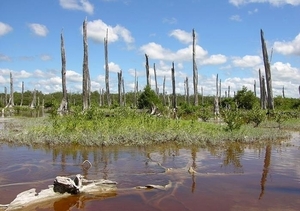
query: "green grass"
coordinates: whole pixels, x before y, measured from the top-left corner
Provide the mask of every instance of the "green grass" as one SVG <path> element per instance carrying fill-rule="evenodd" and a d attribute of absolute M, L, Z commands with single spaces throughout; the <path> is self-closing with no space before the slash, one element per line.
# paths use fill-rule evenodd
<path fill-rule="evenodd" d="M 97 108 L 93 108 L 84 113 L 75 111 L 72 115 L 36 118 L 16 118 L 6 124 L 8 130 L 0 130 L 1 139 L 8 142 L 33 145 L 35 144 L 58 145 L 108 146 L 116 145 L 129 146 L 139 146 L 165 144 L 171 143 L 181 146 L 208 146 L 221 145 L 228 142 L 259 143 L 270 141 L 276 141 L 289 138 L 289 133 L 281 128 L 288 129 L 292 127 L 293 129 L 300 128 L 300 119 L 287 120 L 283 122 L 280 130 L 274 122 L 265 121 L 260 126 L 255 127 L 251 124 L 245 124 L 241 126 L 239 130 L 227 131 L 225 123 L 206 122 L 182 119 L 177 120 L 164 117 L 158 117 L 145 113 L 140 113 L 134 110 L 127 109 L 103 110 Z"/>

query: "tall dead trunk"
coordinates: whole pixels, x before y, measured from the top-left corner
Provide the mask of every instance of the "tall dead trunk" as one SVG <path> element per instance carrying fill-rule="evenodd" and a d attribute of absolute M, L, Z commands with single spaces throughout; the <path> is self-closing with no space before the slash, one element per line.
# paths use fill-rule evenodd
<path fill-rule="evenodd" d="M 189 86 L 188 77 L 186 77 L 185 84 L 185 90 L 186 94 L 185 92 L 186 96 L 186 102 L 189 106 L 190 103 L 189 96 Z"/>
<path fill-rule="evenodd" d="M 154 71 L 155 85 L 155 92 L 158 96 L 159 93 L 157 81 L 156 69 L 155 64 L 154 62 L 153 69 L 154 67 Z"/>
<path fill-rule="evenodd" d="M 204 94 L 203 87 L 201 87 L 201 104 L 204 105 Z"/>
<path fill-rule="evenodd" d="M 68 110 L 68 101 L 67 96 L 66 79 L 66 59 L 64 43 L 63 30 L 61 33 L 61 55 L 62 67 L 61 71 L 62 79 L 62 91 L 63 97 L 59 108 L 58 109 L 58 113 L 61 115 L 65 114 Z"/>
<path fill-rule="evenodd" d="M 104 43 L 105 59 L 105 77 L 106 91 L 106 95 L 108 106 L 109 108 L 111 105 L 110 89 L 109 86 L 109 73 L 108 56 L 108 31 L 107 29 L 106 36 L 104 39 Z"/>
<path fill-rule="evenodd" d="M 21 90 L 22 88 L 21 93 L 21 101 L 20 106 L 24 105 L 23 104 L 24 92 L 24 81 L 22 81 L 22 86 Z"/>
<path fill-rule="evenodd" d="M 122 85 L 122 89 L 123 101 L 123 106 L 126 106 L 126 95 L 125 90 L 124 77 L 122 77 L 121 81 Z"/>
<path fill-rule="evenodd" d="M 216 95 L 214 99 L 214 111 L 215 117 L 216 119 L 219 115 L 219 93 L 218 82 L 219 84 L 218 79 L 218 75 L 217 73 L 216 80 Z"/>
<path fill-rule="evenodd" d="M 134 106 L 136 109 L 137 105 L 137 96 L 138 89 L 137 85 L 138 87 L 137 80 L 137 74 L 135 69 L 135 76 L 134 91 Z"/>
<path fill-rule="evenodd" d="M 5 96 L 4 103 L 5 107 L 8 103 L 7 92 L 7 87 L 4 87 L 4 92 Z"/>
<path fill-rule="evenodd" d="M 31 103 L 30 108 L 32 108 L 32 109 L 36 107 L 36 89 L 34 89 L 33 94 L 33 99 Z"/>
<path fill-rule="evenodd" d="M 85 19 L 83 23 L 83 46 L 84 50 L 83 65 L 83 84 L 82 89 L 83 93 L 82 94 L 83 110 L 85 110 L 89 109 L 90 105 L 90 100 L 89 102 L 90 94 L 90 79 L 88 63 L 88 51 L 87 32 L 87 20 Z"/>
<path fill-rule="evenodd" d="M 283 85 L 282 92 L 282 97 L 285 98 L 285 90 Z"/>
<path fill-rule="evenodd" d="M 118 77 L 118 90 L 119 104 L 120 107 L 123 106 L 122 95 L 121 86 L 122 88 L 122 70 L 119 70 L 121 71 L 117 73 Z"/>
<path fill-rule="evenodd" d="M 146 62 L 145 69 L 146 67 L 146 72 L 147 82 L 147 86 L 151 86 L 150 82 L 150 78 L 149 65 L 148 56 L 149 55 L 145 54 Z"/>
<path fill-rule="evenodd" d="M 175 73 L 174 62 L 172 62 L 171 74 L 172 76 L 172 93 L 173 97 L 172 101 L 172 105 L 174 109 L 177 107 L 176 97 L 175 82 Z"/>
<path fill-rule="evenodd" d="M 221 86 L 221 78 L 219 81 L 219 106 L 221 103 L 221 94 L 222 96 L 221 89 L 222 91 Z"/>
<path fill-rule="evenodd" d="M 163 105 L 166 106 L 166 99 L 165 86 L 165 82 L 166 78 L 164 75 L 163 84 Z M 300 90 L 300 89 L 299 88 L 299 90 Z"/>
<path fill-rule="evenodd" d="M 267 107 L 267 94 L 265 84 L 265 79 L 263 75 L 262 77 L 262 101 L 263 105 L 262 103 L 263 107 L 261 108 L 266 109 Z"/>
<path fill-rule="evenodd" d="M 196 62 L 196 54 L 195 50 L 196 40 L 194 28 L 192 32 L 193 42 L 193 54 L 192 52 L 193 58 L 192 57 L 193 61 L 193 78 L 194 94 L 194 105 L 197 106 L 198 106 L 198 87 L 197 89 L 198 83 L 198 72 Z"/>
<path fill-rule="evenodd" d="M 12 107 L 14 106 L 14 96 L 13 83 L 13 79 L 11 71 L 10 74 L 10 99 L 9 106 Z"/>
<path fill-rule="evenodd" d="M 228 98 L 230 98 L 230 86 L 228 86 Z"/>
<path fill-rule="evenodd" d="M 274 108 L 273 92 L 272 89 L 272 80 L 271 75 L 270 64 L 269 62 L 267 50 L 264 38 L 264 34 L 262 30 L 261 31 L 261 36 L 262 50 L 264 63 L 265 71 L 266 80 L 267 90 L 267 97 L 268 95 L 267 102 L 267 108 L 273 110 Z"/>
<path fill-rule="evenodd" d="M 255 98 L 257 96 L 256 91 L 256 80 L 254 80 L 254 92 Z"/>

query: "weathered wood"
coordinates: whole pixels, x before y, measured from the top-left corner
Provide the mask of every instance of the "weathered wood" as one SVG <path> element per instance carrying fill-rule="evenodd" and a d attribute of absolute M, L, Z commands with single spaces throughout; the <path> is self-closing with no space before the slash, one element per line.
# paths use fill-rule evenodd
<path fill-rule="evenodd" d="M 10 74 L 10 105 L 8 106 L 13 107 L 14 105 L 14 94 L 13 83 L 13 79 L 11 71 Z"/>
<path fill-rule="evenodd" d="M 215 117 L 216 119 L 219 115 L 219 95 L 218 80 L 218 75 L 217 73 L 216 80 L 216 95 L 214 99 L 214 111 Z"/>
<path fill-rule="evenodd" d="M 164 75 L 163 84 L 163 105 L 166 106 L 166 99 L 165 86 L 165 82 L 166 78 Z"/>
<path fill-rule="evenodd" d="M 135 76 L 134 91 L 134 106 L 136 109 L 137 105 L 137 94 L 138 90 L 137 77 L 136 68 L 135 70 Z"/>
<path fill-rule="evenodd" d="M 149 55 L 145 54 L 146 64 L 145 66 L 146 70 L 147 85 L 148 86 L 150 86 L 151 88 L 150 78 L 149 65 L 148 56 Z"/>
<path fill-rule="evenodd" d="M 157 81 L 156 68 L 155 64 L 154 62 L 153 68 L 154 72 L 155 86 L 155 92 L 158 96 L 159 93 Z"/>
<path fill-rule="evenodd" d="M 172 62 L 171 74 L 172 80 L 172 107 L 175 109 L 177 106 L 176 92 L 175 81 L 175 73 L 174 62 Z"/>
<path fill-rule="evenodd" d="M 33 94 L 33 98 L 31 103 L 30 108 L 35 108 L 36 106 L 36 89 L 34 89 Z"/>
<path fill-rule="evenodd" d="M 112 106 L 111 105 L 110 89 L 109 84 L 109 73 L 108 56 L 108 28 L 106 32 L 106 37 L 104 39 L 104 45 L 105 61 L 105 76 L 106 92 L 106 96 L 108 107 Z"/>
<path fill-rule="evenodd" d="M 89 109 L 90 106 L 89 101 L 89 94 L 90 96 L 89 89 L 89 76 L 88 57 L 88 51 L 87 32 L 87 19 L 85 19 L 83 23 L 83 47 L 84 51 L 83 62 L 83 73 L 82 92 L 82 96 L 83 110 L 85 110 Z"/>
<path fill-rule="evenodd" d="M 20 106 L 24 105 L 23 104 L 24 92 L 24 81 L 22 81 L 21 95 L 21 101 Z"/>
<path fill-rule="evenodd" d="M 189 93 L 189 85 L 188 78 L 187 76 L 184 83 L 185 85 L 185 100 L 188 105 L 190 104 L 190 101 L 189 96 L 190 98 Z"/>
<path fill-rule="evenodd" d="M 59 109 L 58 107 L 58 112 L 61 116 L 62 115 L 66 113 L 67 113 L 68 109 L 68 100 L 67 96 L 66 79 L 66 59 L 64 43 L 63 30 L 61 33 L 61 57 L 62 67 L 61 71 L 62 81 L 62 89 L 63 97 Z"/>
<path fill-rule="evenodd" d="M 121 71 L 117 73 L 118 77 L 118 94 L 119 102 L 119 106 L 123 106 L 122 93 L 121 86 L 122 88 L 122 70 L 119 70 Z"/>
<path fill-rule="evenodd" d="M 260 31 L 261 37 L 262 50 L 264 63 L 265 71 L 266 80 L 267 90 L 267 108 L 273 110 L 274 108 L 273 92 L 272 89 L 272 82 L 270 66 L 266 45 L 265 43 L 263 30 Z"/>
<path fill-rule="evenodd" d="M 197 106 L 198 106 L 198 72 L 196 62 L 196 52 L 195 48 L 196 44 L 196 38 L 194 29 L 192 30 L 193 44 L 193 50 L 192 54 L 193 58 L 192 57 L 193 61 L 193 78 L 194 94 L 194 105 Z"/>

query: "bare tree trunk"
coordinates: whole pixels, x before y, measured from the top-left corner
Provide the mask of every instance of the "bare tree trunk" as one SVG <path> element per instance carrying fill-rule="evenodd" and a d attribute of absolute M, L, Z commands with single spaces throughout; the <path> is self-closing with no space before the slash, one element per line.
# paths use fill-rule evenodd
<path fill-rule="evenodd" d="M 172 89 L 173 95 L 172 104 L 174 105 L 172 105 L 174 109 L 177 107 L 176 96 L 175 81 L 175 73 L 174 62 L 172 62 L 171 74 L 172 76 Z"/>
<path fill-rule="evenodd" d="M 285 98 L 285 90 L 283 85 L 282 92 L 282 97 Z"/>
<path fill-rule="evenodd" d="M 150 82 L 150 78 L 149 65 L 148 56 L 149 55 L 145 54 L 146 62 L 145 69 L 146 67 L 146 72 L 147 82 L 147 86 L 151 86 Z"/>
<path fill-rule="evenodd" d="M 62 88 L 63 98 L 61 102 L 60 107 L 58 109 L 58 113 L 61 115 L 65 114 L 68 110 L 68 101 L 67 97 L 66 80 L 66 57 L 65 52 L 64 41 L 63 32 L 61 32 L 61 55 L 62 67 L 61 71 L 62 79 Z"/>
<path fill-rule="evenodd" d="M 122 76 L 121 80 L 122 84 L 122 88 L 123 102 L 123 106 L 126 106 L 126 97 L 125 88 L 124 79 Z"/>
<path fill-rule="evenodd" d="M 117 73 L 118 77 L 118 90 L 119 104 L 120 107 L 123 106 L 122 97 L 122 93 L 121 89 L 122 85 L 122 71 L 121 69 L 119 73 Z"/>
<path fill-rule="evenodd" d="M 137 105 L 137 94 L 138 90 L 137 83 L 137 74 L 135 69 L 135 76 L 134 91 L 134 106 L 136 109 Z"/>
<path fill-rule="evenodd" d="M 186 102 L 189 106 L 190 103 L 189 96 L 189 90 L 188 77 L 186 77 L 185 83 L 186 97 Z"/>
<path fill-rule="evenodd" d="M 83 106 L 83 110 L 85 110 L 89 109 L 90 105 L 89 98 L 90 93 L 89 87 L 90 85 L 88 61 L 88 51 L 87 32 L 87 20 L 85 19 L 83 23 L 83 43 L 84 49 L 83 68 L 83 81 L 82 92 L 83 90 L 82 96 Z"/>
<path fill-rule="evenodd" d="M 216 80 L 216 95 L 214 101 L 214 111 L 215 117 L 216 119 L 219 115 L 219 101 L 218 103 L 219 95 L 218 80 L 218 75 L 217 73 Z"/>
<path fill-rule="evenodd" d="M 221 80 L 220 78 L 219 85 L 219 106 L 221 103 Z"/>
<path fill-rule="evenodd" d="M 22 86 L 21 90 L 22 88 L 21 93 L 21 101 L 20 106 L 24 105 L 23 104 L 24 92 L 24 81 L 22 81 Z"/>
<path fill-rule="evenodd" d="M 7 87 L 4 87 L 4 91 L 5 95 L 4 103 L 5 107 L 8 103 L 7 100 L 8 102 L 7 97 Z"/>
<path fill-rule="evenodd" d="M 262 76 L 262 89 L 263 93 L 262 91 L 263 99 L 262 97 L 263 102 L 262 100 L 263 105 L 263 109 L 266 109 L 267 107 L 267 95 L 266 91 L 265 82 L 264 76 Z"/>
<path fill-rule="evenodd" d="M 153 69 L 154 67 L 154 71 L 155 85 L 155 92 L 158 96 L 159 93 L 157 81 L 156 69 L 155 64 L 154 62 Z"/>
<path fill-rule="evenodd" d="M 196 62 L 196 56 L 195 47 L 196 43 L 195 38 L 195 33 L 194 28 L 192 32 L 193 40 L 193 77 L 194 93 L 194 105 L 197 106 L 198 106 L 198 87 L 197 89 L 198 83 L 198 72 Z"/>
<path fill-rule="evenodd" d="M 228 98 L 230 98 L 230 86 L 228 86 Z"/>
<path fill-rule="evenodd" d="M 105 75 L 106 91 L 106 95 L 108 106 L 109 108 L 111 105 L 111 101 L 109 85 L 109 73 L 108 56 L 108 29 L 106 33 L 106 38 L 104 38 L 104 42 L 105 58 Z"/>
<path fill-rule="evenodd" d="M 203 87 L 201 87 L 201 100 L 203 106 L 204 104 L 204 94 Z"/>
<path fill-rule="evenodd" d="M 255 97 L 257 96 L 256 91 L 256 80 L 254 80 L 254 91 L 253 89 Z"/>
<path fill-rule="evenodd" d="M 32 109 L 36 107 L 36 89 L 34 89 L 33 94 L 33 99 L 31 103 L 30 108 L 32 108 Z"/>
<path fill-rule="evenodd" d="M 13 79 L 11 71 L 10 74 L 10 101 L 9 106 L 12 107 L 14 106 L 14 96 L 13 83 Z"/>
<path fill-rule="evenodd" d="M 261 31 L 261 36 L 262 50 L 264 63 L 266 79 L 267 91 L 268 98 L 267 103 L 267 108 L 273 110 L 274 108 L 273 93 L 272 88 L 272 84 L 271 73 L 269 59 L 268 60 L 268 55 L 264 38 L 264 34 L 262 30 Z"/>
<path fill-rule="evenodd" d="M 164 75 L 163 84 L 163 105 L 166 106 L 166 99 L 165 86 L 165 82 L 166 78 Z M 299 88 L 299 90 L 300 90 L 300 89 Z M 299 92 L 300 94 L 300 91 Z"/>

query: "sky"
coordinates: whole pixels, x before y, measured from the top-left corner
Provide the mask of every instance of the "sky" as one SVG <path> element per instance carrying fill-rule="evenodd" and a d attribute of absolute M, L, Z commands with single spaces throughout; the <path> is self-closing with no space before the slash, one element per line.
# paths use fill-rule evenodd
<path fill-rule="evenodd" d="M 155 63 L 160 94 L 163 89 L 163 78 L 166 77 L 166 92 L 171 94 L 171 68 L 174 61 L 175 71 L 176 93 L 184 95 L 184 80 L 188 77 L 190 94 L 193 94 L 192 41 L 192 29 L 196 31 L 196 62 L 198 70 L 198 92 L 212 96 L 216 93 L 215 85 L 217 74 L 221 83 L 223 97 L 229 86 L 231 96 L 245 85 L 248 90 L 254 91 L 254 82 L 257 87 L 256 92 L 259 97 L 259 68 L 265 76 L 260 37 L 260 32 L 262 28 L 268 51 L 271 68 L 273 92 L 273 96 L 282 96 L 284 90 L 285 97 L 299 98 L 300 72 L 300 28 L 298 23 L 300 19 L 300 0 L 138 0 L 0 0 L 0 93 L 4 93 L 5 86 L 10 93 L 10 73 L 12 73 L 14 84 L 14 91 L 21 92 L 21 85 L 24 81 L 25 89 L 31 91 L 36 89 L 45 93 L 49 93 L 62 91 L 61 78 L 61 67 L 60 35 L 63 33 L 66 53 L 67 89 L 69 93 L 81 93 L 82 89 L 83 46 L 82 25 L 85 18 L 88 23 L 87 27 L 89 64 L 92 91 L 98 91 L 105 88 L 105 77 L 104 38 L 108 30 L 108 54 L 110 86 L 110 93 L 117 93 L 117 73 L 121 70 L 124 78 L 125 92 L 134 91 L 135 72 L 138 78 L 139 90 L 143 90 L 146 84 L 145 54 L 149 55 L 149 62 L 152 88 L 155 88 L 154 74 L 153 67 Z"/>

